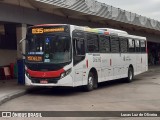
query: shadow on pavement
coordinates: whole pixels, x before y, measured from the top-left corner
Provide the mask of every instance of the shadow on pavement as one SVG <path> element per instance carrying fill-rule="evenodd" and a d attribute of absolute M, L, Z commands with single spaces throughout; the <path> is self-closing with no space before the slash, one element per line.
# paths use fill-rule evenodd
<path fill-rule="evenodd" d="M 45 87 L 35 87 L 33 91 L 32 89 L 29 93 L 30 94 L 37 95 L 52 96 L 70 96 L 84 94 L 87 92 L 84 92 L 83 87 L 74 87 L 76 88 L 68 87 L 49 87 L 51 88 L 47 87 L 49 88 Z M 107 89 L 107 88 L 116 86 L 125 84 L 133 84 L 131 83 L 126 83 L 125 80 L 126 79 L 117 79 L 119 80 L 114 80 L 100 83 L 98 84 L 98 88 L 95 90 Z M 136 81 L 140 81 L 144 79 L 141 79 L 141 76 L 146 76 L 153 77 L 153 79 L 157 79 L 155 77 L 150 74 L 148 74 L 148 72 L 152 72 L 153 71 L 150 71 L 143 73 L 137 76 L 135 76 L 133 83 Z"/>
<path fill-rule="evenodd" d="M 83 87 L 74 87 L 76 88 L 68 87 L 36 87 L 32 89 L 35 89 L 28 92 L 30 93 L 28 94 L 33 95 L 31 94 L 36 95 L 52 96 L 70 96 L 84 94 L 89 92 L 84 92 Z M 95 90 L 107 89 L 107 88 L 119 85 L 128 84 L 132 84 L 130 83 L 126 83 L 125 84 L 124 79 L 117 79 L 119 80 L 114 80 L 100 83 L 98 84 L 98 88 L 94 90 L 97 91 Z M 137 79 L 136 77 L 135 81 L 140 80 L 142 79 Z M 90 92 L 92 92 L 91 90 Z"/>

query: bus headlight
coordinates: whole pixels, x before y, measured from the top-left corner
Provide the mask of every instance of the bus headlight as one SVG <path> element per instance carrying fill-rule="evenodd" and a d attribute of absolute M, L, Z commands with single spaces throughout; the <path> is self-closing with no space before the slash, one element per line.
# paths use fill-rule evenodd
<path fill-rule="evenodd" d="M 25 67 L 25 73 L 28 78 L 30 78 L 30 76 L 27 70 L 28 69 L 26 65 Z"/>
<path fill-rule="evenodd" d="M 28 72 L 26 70 L 26 75 L 29 79 L 30 77 L 30 76 Z"/>
<path fill-rule="evenodd" d="M 71 68 L 67 70 L 61 74 L 61 79 L 70 74 L 72 70 Z"/>

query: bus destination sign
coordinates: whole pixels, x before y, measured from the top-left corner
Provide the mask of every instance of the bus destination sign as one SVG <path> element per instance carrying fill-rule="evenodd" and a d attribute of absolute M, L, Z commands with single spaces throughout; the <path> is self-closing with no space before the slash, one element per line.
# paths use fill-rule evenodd
<path fill-rule="evenodd" d="M 42 62 L 43 61 L 42 56 L 28 56 L 27 59 L 28 61 L 37 62 Z"/>
<path fill-rule="evenodd" d="M 41 34 L 46 33 L 59 32 L 64 32 L 66 30 L 62 27 L 58 28 L 32 28 L 32 34 Z"/>

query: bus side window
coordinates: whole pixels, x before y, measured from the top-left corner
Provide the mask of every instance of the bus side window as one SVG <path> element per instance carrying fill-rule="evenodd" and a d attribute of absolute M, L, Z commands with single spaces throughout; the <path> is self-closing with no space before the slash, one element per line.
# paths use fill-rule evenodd
<path fill-rule="evenodd" d="M 140 51 L 140 41 L 139 40 L 135 40 L 135 42 L 136 52 L 139 53 Z"/>
<path fill-rule="evenodd" d="M 86 37 L 87 35 L 87 49 L 89 53 L 98 52 L 99 52 L 99 46 L 98 35 L 89 33 L 87 33 Z"/>
<path fill-rule="evenodd" d="M 120 52 L 123 53 L 127 53 L 128 51 L 128 39 L 120 37 L 119 39 L 120 41 Z"/>
<path fill-rule="evenodd" d="M 146 42 L 145 41 L 141 41 L 140 44 L 141 48 L 141 52 L 144 53 L 146 53 Z"/>
<path fill-rule="evenodd" d="M 129 51 L 130 53 L 134 53 L 135 51 L 135 41 L 132 39 L 128 39 L 129 42 L 128 43 L 129 47 L 128 45 Z"/>
<path fill-rule="evenodd" d="M 120 44 L 119 40 L 117 36 L 111 36 L 111 52 L 114 53 L 120 53 Z"/>
<path fill-rule="evenodd" d="M 99 42 L 100 52 L 103 53 L 109 53 L 110 51 L 110 41 L 109 36 L 100 35 L 99 39 L 100 37 Z"/>

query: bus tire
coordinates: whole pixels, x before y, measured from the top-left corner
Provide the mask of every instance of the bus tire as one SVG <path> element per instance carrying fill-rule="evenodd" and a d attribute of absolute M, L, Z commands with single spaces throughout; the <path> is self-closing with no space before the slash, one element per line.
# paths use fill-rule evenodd
<path fill-rule="evenodd" d="M 96 86 L 95 83 L 95 78 L 92 72 L 90 72 L 88 76 L 88 81 L 86 86 L 84 86 L 84 90 L 87 92 L 92 91 L 95 87 Z"/>
<path fill-rule="evenodd" d="M 126 82 L 129 83 L 133 81 L 134 76 L 134 72 L 132 67 L 129 67 L 128 72 L 128 77 L 126 78 Z"/>

